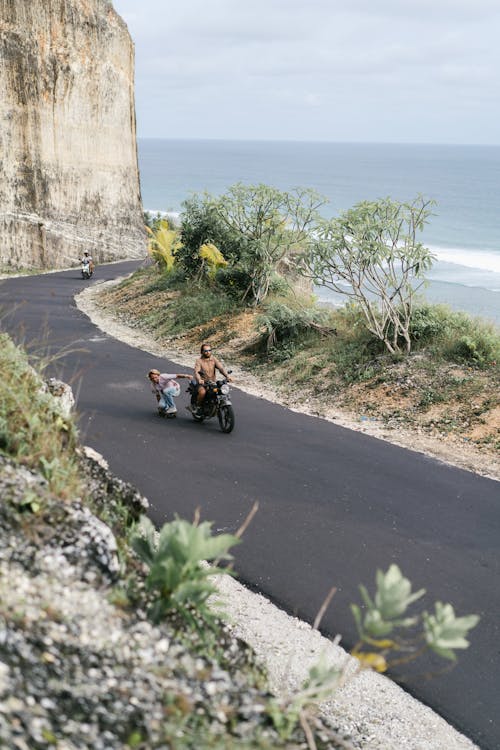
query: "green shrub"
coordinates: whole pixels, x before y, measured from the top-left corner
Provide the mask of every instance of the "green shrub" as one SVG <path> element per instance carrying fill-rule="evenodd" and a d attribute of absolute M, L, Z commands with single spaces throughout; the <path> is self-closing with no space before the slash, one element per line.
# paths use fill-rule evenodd
<path fill-rule="evenodd" d="M 69 496 L 81 489 L 77 461 L 74 454 L 77 438 L 75 423 L 61 414 L 52 395 L 45 390 L 42 377 L 32 368 L 27 353 L 16 347 L 7 334 L 0 334 L 0 371 L 2 375 L 0 383 L 0 451 L 17 461 L 41 473 L 48 481 L 51 491 L 63 497 Z M 48 363 L 37 357 L 35 362 L 42 373 Z"/>
<path fill-rule="evenodd" d="M 259 330 L 264 329 L 261 335 L 261 346 L 268 351 L 282 349 L 310 334 L 317 335 L 326 323 L 327 317 L 326 311 L 316 307 L 294 308 L 280 301 L 273 301 L 265 305 L 263 312 L 256 319 L 256 325 Z"/>
<path fill-rule="evenodd" d="M 427 650 L 433 651 L 446 660 L 456 661 L 455 650 L 468 648 L 469 644 L 466 637 L 469 631 L 476 626 L 480 618 L 476 615 L 456 617 L 453 607 L 449 604 L 435 603 L 435 613 L 408 614 L 408 608 L 425 594 L 425 588 L 413 593 L 411 582 L 403 576 L 398 566 L 393 563 L 385 573 L 379 569 L 376 574 L 376 592 L 372 599 L 364 585 L 359 586 L 364 605 L 364 612 L 358 605 L 352 604 L 351 608 L 358 630 L 359 640 L 351 652 L 366 666 L 370 666 L 381 672 L 393 666 L 412 662 Z M 423 633 L 412 642 L 398 636 L 398 631 L 412 629 L 423 625 Z M 391 661 L 387 656 L 394 651 L 406 654 Z M 365 651 L 366 647 L 371 648 L 375 647 L 377 651 Z"/>
<path fill-rule="evenodd" d="M 500 337 L 493 332 L 482 326 L 475 329 L 472 328 L 469 335 L 458 336 L 455 340 L 450 342 L 445 350 L 447 357 L 453 361 L 465 363 L 480 368 L 484 368 L 498 363 L 500 356 Z"/>
<path fill-rule="evenodd" d="M 437 306 L 425 305 L 414 309 L 411 317 L 409 333 L 412 341 L 422 343 L 430 341 L 443 334 L 446 328 L 446 311 Z"/>
<path fill-rule="evenodd" d="M 218 269 L 214 280 L 222 287 L 227 295 L 239 302 L 242 298 L 251 281 L 247 272 L 238 267 L 232 266 Z"/>
<path fill-rule="evenodd" d="M 162 214 L 158 211 L 155 215 L 152 211 L 143 211 L 143 219 L 145 227 L 150 228 L 153 232 L 157 230 L 163 218 Z"/>
<path fill-rule="evenodd" d="M 234 231 L 230 230 L 222 221 L 213 208 L 211 196 L 194 195 L 182 203 L 180 239 L 183 246 L 176 251 L 176 260 L 184 270 L 188 278 L 195 278 L 201 270 L 203 261 L 199 254 L 200 247 L 206 243 L 213 243 L 220 251 L 229 264 L 237 263 L 241 254 L 241 240 Z"/>
<path fill-rule="evenodd" d="M 424 305 L 414 310 L 412 317 L 410 332 L 413 340 L 431 348 L 434 355 L 458 363 L 462 363 L 479 368 L 487 367 L 498 362 L 500 357 L 500 334 L 494 325 L 470 316 L 463 312 L 455 312 L 443 305 Z"/>
<path fill-rule="evenodd" d="M 164 524 L 161 530 L 158 534 L 151 521 L 144 516 L 131 540 L 132 547 L 149 569 L 145 585 L 152 595 L 152 604 L 150 610 L 151 619 L 157 624 L 172 612 L 180 614 L 186 621 L 196 629 L 201 630 L 207 625 L 214 625 L 217 619 L 207 603 L 210 596 L 216 592 L 215 586 L 209 581 L 210 577 L 229 572 L 218 566 L 219 561 L 233 559 L 228 550 L 240 541 L 238 537 L 228 534 L 212 535 L 211 530 L 212 523 L 206 522 L 196 524 L 177 518 L 172 522 Z M 204 562 L 214 562 L 213 566 L 205 565 Z"/>

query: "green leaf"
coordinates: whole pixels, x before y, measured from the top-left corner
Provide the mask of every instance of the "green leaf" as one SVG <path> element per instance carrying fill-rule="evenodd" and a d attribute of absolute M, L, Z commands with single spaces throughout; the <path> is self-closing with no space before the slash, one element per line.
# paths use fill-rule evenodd
<path fill-rule="evenodd" d="M 384 621 L 380 613 L 376 608 L 367 612 L 365 616 L 364 627 L 364 631 L 370 636 L 374 638 L 378 638 L 389 635 L 393 631 L 394 623 Z"/>
<path fill-rule="evenodd" d="M 411 591 L 411 582 L 402 575 L 401 571 L 397 565 L 392 564 L 385 575 L 381 570 L 377 571 L 376 578 L 377 590 L 375 596 L 375 605 L 379 611 L 382 619 L 387 620 L 398 618 L 406 611 L 409 605 L 421 597 L 425 594 L 425 588 L 413 593 Z"/>
<path fill-rule="evenodd" d="M 132 546 L 141 559 L 150 567 L 145 586 L 155 597 L 149 613 L 155 622 L 159 622 L 171 611 L 175 610 L 196 627 L 200 627 L 199 622 L 209 623 L 214 619 L 206 604 L 208 598 L 215 592 L 215 588 L 208 578 L 228 572 L 215 565 L 206 565 L 206 561 L 231 559 L 228 549 L 241 540 L 230 534 L 213 535 L 211 529 L 212 523 L 206 522 L 196 525 L 179 518 L 164 525 L 158 534 L 150 520 L 143 518 L 132 537 Z M 199 618 L 192 616 L 196 609 Z"/>
<path fill-rule="evenodd" d="M 361 610 L 359 606 L 355 604 L 351 604 L 350 606 L 355 622 L 359 637 L 362 638 L 363 636 L 363 630 Z"/>
<path fill-rule="evenodd" d="M 470 644 L 466 637 L 468 631 L 476 626 L 480 618 L 476 615 L 457 617 L 451 604 L 444 604 L 435 602 L 435 614 L 423 613 L 424 629 L 426 641 L 430 648 L 439 655 L 446 659 L 455 660 L 454 649 L 466 649 Z"/>
<path fill-rule="evenodd" d="M 153 524 L 147 517 L 143 516 L 134 531 L 131 538 L 131 546 L 143 562 L 150 566 L 153 564 L 157 550 L 156 530 Z"/>

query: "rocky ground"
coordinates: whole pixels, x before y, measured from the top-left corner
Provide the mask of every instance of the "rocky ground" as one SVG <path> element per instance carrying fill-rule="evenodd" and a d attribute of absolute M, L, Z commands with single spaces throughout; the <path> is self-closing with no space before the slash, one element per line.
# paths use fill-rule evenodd
<path fill-rule="evenodd" d="M 129 607 L 123 594 L 123 565 L 114 533 L 80 500 L 63 503 L 48 492 L 46 479 L 0 455 L 0 703 L 0 746 L 13 750 L 108 750 L 170 748 L 200 750 L 204 748 L 308 748 L 302 730 L 291 731 L 289 743 L 281 741 L 266 711 L 271 695 L 261 685 L 260 671 L 255 668 L 252 652 L 229 631 L 221 627 L 216 658 L 190 646 L 188 641 L 177 636 L 171 623 L 153 627 L 142 610 Z M 81 455 L 81 465 L 96 508 L 104 507 L 108 518 L 124 504 L 133 516 L 138 516 L 148 504 L 133 488 L 117 479 L 91 457 Z M 335 740 L 337 733 L 323 721 L 314 718 L 317 748 L 345 748 Z M 27 508 L 27 498 L 38 506 Z"/>

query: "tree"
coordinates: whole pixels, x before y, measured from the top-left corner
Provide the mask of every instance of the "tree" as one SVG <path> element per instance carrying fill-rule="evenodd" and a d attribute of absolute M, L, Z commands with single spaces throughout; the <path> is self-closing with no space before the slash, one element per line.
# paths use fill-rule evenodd
<path fill-rule="evenodd" d="M 236 184 L 230 188 L 226 194 L 211 200 L 210 208 L 231 233 L 239 238 L 240 258 L 236 265 L 248 275 L 248 282 L 242 299 L 250 298 L 255 306 L 267 297 L 273 276 L 277 271 L 279 264 L 287 257 L 302 250 L 309 238 L 309 230 L 314 221 L 318 221 L 317 210 L 326 201 L 314 191 L 307 189 L 297 189 L 289 193 L 261 184 L 254 186 Z"/>
<path fill-rule="evenodd" d="M 432 265 L 433 257 L 430 251 L 417 241 L 417 232 L 422 230 L 432 212 L 433 202 L 420 196 L 411 202 L 399 202 L 387 198 L 372 202 L 361 202 L 335 219 L 320 221 L 308 248 L 300 258 L 299 271 L 317 285 L 326 287 L 346 296 L 359 305 L 365 317 L 368 330 L 385 345 L 390 353 L 399 352 L 401 345 L 409 353 L 411 348 L 409 329 L 415 294 L 424 282 L 424 274 Z"/>
<path fill-rule="evenodd" d="M 204 267 L 206 259 L 201 251 L 206 246 L 215 246 L 222 254 L 224 260 L 231 264 L 237 262 L 240 256 L 239 239 L 217 215 L 212 204 L 214 199 L 210 194 L 206 193 L 200 195 L 196 194 L 185 200 L 182 205 L 180 236 L 181 245 L 176 252 L 176 260 L 189 278 L 198 278 L 203 275 Z"/>
<path fill-rule="evenodd" d="M 175 229 L 171 229 L 169 223 L 166 219 L 157 219 L 153 229 L 146 225 L 146 230 L 149 236 L 148 250 L 150 255 L 155 259 L 161 268 L 167 271 L 171 271 L 176 259 L 176 254 L 180 247 L 179 237 L 178 233 Z"/>

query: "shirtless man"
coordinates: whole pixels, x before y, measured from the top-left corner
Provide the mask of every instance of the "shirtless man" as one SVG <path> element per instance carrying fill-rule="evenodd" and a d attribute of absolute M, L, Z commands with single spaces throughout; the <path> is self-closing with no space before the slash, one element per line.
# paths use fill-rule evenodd
<path fill-rule="evenodd" d="M 231 383 L 232 380 L 223 366 L 212 354 L 210 345 L 204 342 L 201 346 L 201 356 L 196 360 L 194 368 L 194 380 L 195 382 L 198 410 L 201 405 L 206 394 L 206 389 L 204 385 L 206 381 L 212 381 L 216 379 L 216 369 Z"/>

